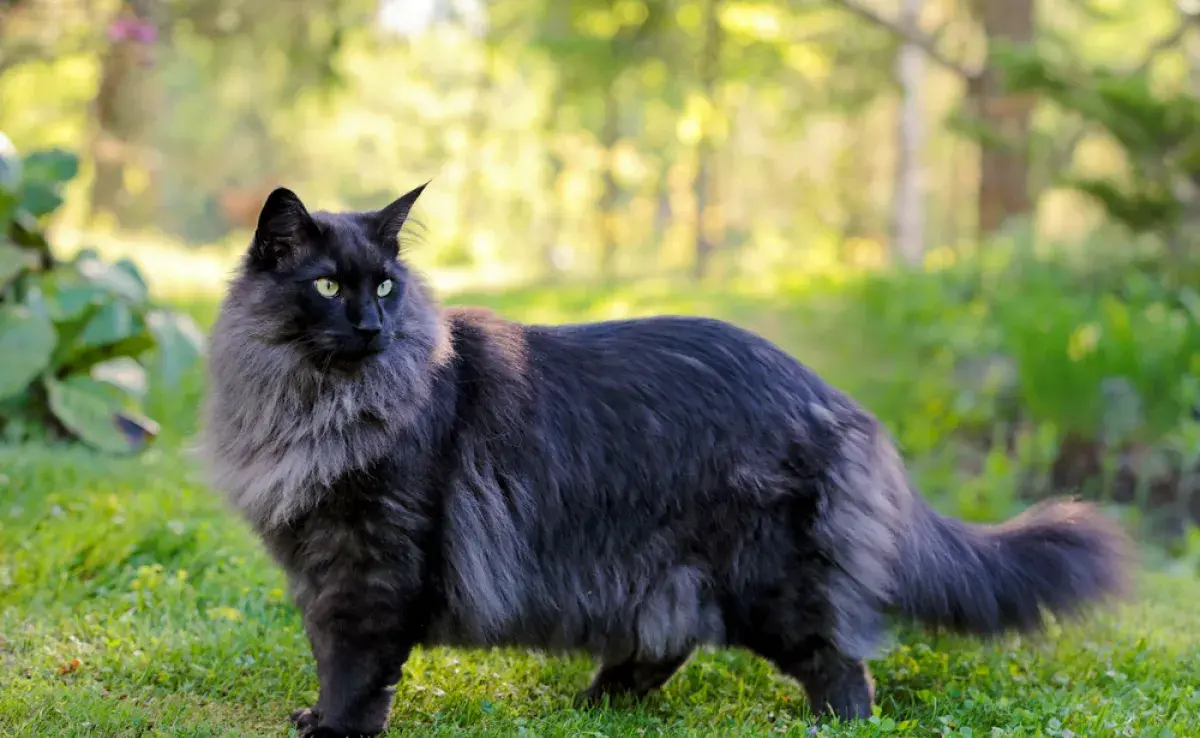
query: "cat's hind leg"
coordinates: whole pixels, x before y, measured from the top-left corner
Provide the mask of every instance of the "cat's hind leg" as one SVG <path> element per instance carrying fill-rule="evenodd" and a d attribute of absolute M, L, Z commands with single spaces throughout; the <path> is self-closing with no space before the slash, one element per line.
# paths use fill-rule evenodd
<path fill-rule="evenodd" d="M 789 650 L 774 654 L 769 657 L 782 672 L 795 679 L 804 687 L 813 713 L 819 716 L 833 715 L 843 720 L 862 719 L 870 717 L 874 700 L 874 683 L 865 662 L 845 656 L 831 644 L 822 643 L 797 650 Z"/>
<path fill-rule="evenodd" d="M 875 696 L 874 683 L 863 659 L 871 650 L 863 646 L 876 642 L 879 628 L 877 616 L 866 607 L 855 613 L 845 608 L 839 611 L 823 600 L 821 588 L 798 577 L 799 586 L 786 586 L 748 607 L 734 629 L 731 645 L 741 646 L 772 662 L 781 672 L 799 682 L 807 694 L 812 712 L 818 717 L 833 716 L 846 720 L 870 718 Z"/>
<path fill-rule="evenodd" d="M 580 705 L 595 705 L 600 703 L 606 695 L 612 698 L 623 695 L 629 695 L 635 698 L 641 698 L 665 685 L 670 679 L 689 659 L 692 653 L 690 650 L 682 654 L 657 661 L 641 661 L 633 659 L 613 664 L 602 664 L 589 687 L 577 696 L 576 702 Z"/>

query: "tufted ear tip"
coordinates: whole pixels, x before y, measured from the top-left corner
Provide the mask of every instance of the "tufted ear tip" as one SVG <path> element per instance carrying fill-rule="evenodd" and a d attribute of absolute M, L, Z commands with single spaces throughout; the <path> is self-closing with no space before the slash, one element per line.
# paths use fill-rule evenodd
<path fill-rule="evenodd" d="M 376 213 L 380 241 L 387 247 L 399 250 L 398 237 L 413 207 L 420 196 L 431 181 L 430 180 L 406 193 Z"/>

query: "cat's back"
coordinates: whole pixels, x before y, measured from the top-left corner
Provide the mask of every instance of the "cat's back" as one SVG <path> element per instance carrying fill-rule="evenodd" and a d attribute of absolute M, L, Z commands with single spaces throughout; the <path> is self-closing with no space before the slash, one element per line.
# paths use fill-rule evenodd
<path fill-rule="evenodd" d="M 755 333 L 719 319 L 676 315 L 657 316 L 553 326 L 530 326 L 524 331 L 531 365 L 547 384 L 609 403 L 670 407 L 696 406 L 715 413 L 726 412 L 740 415 L 747 410 L 788 407 L 816 402 L 824 405 L 841 394 L 821 380 L 817 375 L 774 343 Z"/>
<path fill-rule="evenodd" d="M 760 335 L 720 319 L 702 316 L 661 314 L 641 317 L 561 324 L 531 324 L 526 326 L 526 335 L 533 344 L 543 348 L 553 345 L 562 348 L 607 353 L 619 353 L 638 348 L 671 349 L 717 357 L 730 350 L 757 351 L 772 355 L 787 356 L 782 350 Z"/>
<path fill-rule="evenodd" d="M 759 335 L 718 319 L 673 315 L 561 325 L 527 325 L 505 320 L 488 310 L 455 308 L 448 312 L 459 367 L 460 415 L 484 438 L 539 450 L 538 464 L 589 471 L 579 478 L 599 475 L 599 468 L 622 470 L 620 483 L 646 486 L 647 493 L 705 473 L 716 480 L 759 462 L 774 465 L 797 444 L 812 444 L 814 428 L 826 427 L 827 419 L 863 414 L 858 405 L 780 348 Z"/>

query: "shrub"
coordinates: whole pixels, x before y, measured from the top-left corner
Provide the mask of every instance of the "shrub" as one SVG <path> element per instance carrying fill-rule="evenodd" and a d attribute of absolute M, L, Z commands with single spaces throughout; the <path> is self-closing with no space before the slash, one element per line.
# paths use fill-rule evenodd
<path fill-rule="evenodd" d="M 111 454 L 139 450 L 158 433 L 157 423 L 141 414 L 150 374 L 170 388 L 202 352 L 202 336 L 189 317 L 157 306 L 150 299 L 146 281 L 130 260 L 107 263 L 94 252 L 86 249 L 69 261 L 56 260 L 46 237 L 46 222 L 63 203 L 62 187 L 78 173 L 78 157 L 58 149 L 35 152 L 20 158 L 0 135 L 0 430 L 7 442 L 72 440 Z"/>
<path fill-rule="evenodd" d="M 1109 501 L 1133 502 L 1146 513 L 1145 522 L 1167 532 L 1200 515 L 1200 368 L 1200 295 L 1180 278 L 1173 261 L 1160 256 L 1158 262 L 1124 248 L 1108 249 L 1097 240 L 1036 255 L 1026 237 L 990 241 L 980 253 L 938 270 L 882 273 L 855 280 L 839 290 L 826 327 L 830 348 L 854 360 L 835 380 L 882 417 L 940 494 L 952 494 L 956 512 L 975 518 L 1001 517 L 1010 497 L 1079 492 Z M 964 484 L 963 471 L 984 481 Z"/>
<path fill-rule="evenodd" d="M 1059 255 L 1037 257 L 999 241 L 988 244 L 989 260 L 974 259 L 941 271 L 880 275 L 863 280 L 843 297 L 848 309 L 841 315 L 867 350 L 890 368 L 878 378 L 885 386 L 861 390 L 877 396 L 884 416 L 900 419 L 920 414 L 913 405 L 927 389 L 941 403 L 956 410 L 946 427 L 990 426 L 1014 400 L 1027 420 L 1053 423 L 1063 432 L 1114 442 L 1156 443 L 1191 417 L 1197 398 L 1195 385 L 1200 371 L 1200 295 L 1191 286 L 1169 284 L 1168 274 L 1133 267 L 1124 255 L 1090 252 L 1091 266 L 1084 269 Z"/>

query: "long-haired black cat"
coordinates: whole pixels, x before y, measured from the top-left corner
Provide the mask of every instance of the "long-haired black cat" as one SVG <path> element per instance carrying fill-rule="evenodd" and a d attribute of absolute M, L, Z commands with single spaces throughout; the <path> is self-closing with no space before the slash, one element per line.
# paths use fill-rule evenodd
<path fill-rule="evenodd" d="M 815 710 L 849 718 L 870 715 L 874 689 L 866 666 L 889 614 L 974 635 L 1039 627 L 1043 609 L 1066 614 L 1122 590 L 1127 544 L 1118 527 L 1086 504 L 1053 500 L 999 527 L 972 526 L 934 513 L 913 490 L 894 446 L 874 417 L 769 341 L 721 321 L 691 317 L 663 317 L 561 326 L 522 325 L 478 309 L 441 309 L 424 282 L 398 255 L 398 236 L 422 187 L 375 213 L 310 213 L 291 190 L 272 192 L 213 331 L 204 443 L 215 482 L 252 525 L 287 575 L 312 645 L 320 683 L 319 702 L 292 715 L 305 736 L 376 734 L 386 727 L 394 686 L 414 645 L 586 650 L 601 662 L 585 698 L 660 688 L 704 643 L 746 648 L 770 660 L 804 686 Z"/>

